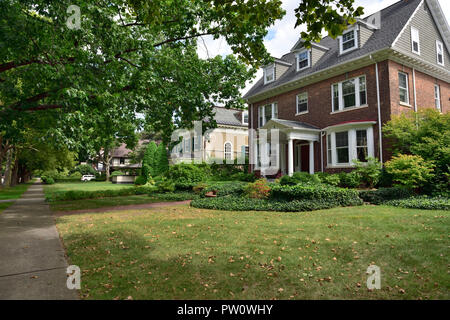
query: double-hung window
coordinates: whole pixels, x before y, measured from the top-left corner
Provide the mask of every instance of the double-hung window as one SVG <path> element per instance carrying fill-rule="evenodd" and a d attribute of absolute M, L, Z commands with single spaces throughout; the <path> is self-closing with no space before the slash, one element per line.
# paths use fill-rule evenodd
<path fill-rule="evenodd" d="M 367 132 L 366 128 L 362 130 L 356 130 L 356 151 L 357 159 L 362 162 L 366 162 L 367 161 L 368 153 Z"/>
<path fill-rule="evenodd" d="M 264 71 L 264 84 L 267 84 L 274 81 L 275 79 L 275 66 L 273 65 L 270 66 L 265 68 Z"/>
<path fill-rule="evenodd" d="M 248 125 L 248 111 L 244 111 L 242 114 L 242 124 L 244 125 Z"/>
<path fill-rule="evenodd" d="M 408 79 L 408 74 L 401 72 L 400 71 L 398 75 L 399 81 L 399 86 L 400 102 L 407 104 L 409 104 L 409 98 Z"/>
<path fill-rule="evenodd" d="M 232 146 L 231 142 L 226 142 L 224 145 L 224 156 L 225 160 L 232 160 Z"/>
<path fill-rule="evenodd" d="M 444 54 L 443 43 L 437 40 L 436 43 L 437 61 L 438 64 L 444 66 Z"/>
<path fill-rule="evenodd" d="M 349 108 L 364 106 L 367 104 L 367 97 L 366 76 L 361 76 L 343 82 L 332 85 L 332 108 L 333 112 L 340 111 Z"/>
<path fill-rule="evenodd" d="M 420 43 L 419 30 L 413 27 L 411 27 L 411 36 L 412 52 L 420 55 Z"/>
<path fill-rule="evenodd" d="M 348 131 L 343 131 L 345 132 L 337 132 L 335 133 L 336 145 L 336 153 L 337 157 L 336 162 L 339 164 L 345 164 L 349 163 L 349 146 Z"/>
<path fill-rule="evenodd" d="M 442 111 L 441 108 L 440 90 L 440 86 L 436 84 L 435 84 L 434 88 L 435 94 L 435 106 L 437 110 Z"/>
<path fill-rule="evenodd" d="M 308 50 L 301 52 L 297 55 L 297 71 L 300 71 L 309 67 L 310 67 L 310 51 Z"/>
<path fill-rule="evenodd" d="M 330 166 L 332 163 L 332 147 L 331 138 L 331 134 L 328 134 L 327 137 L 327 162 Z"/>
<path fill-rule="evenodd" d="M 355 27 L 343 33 L 342 37 L 340 39 L 340 54 L 342 54 L 353 50 L 357 48 L 358 47 L 357 36 L 357 27 L 359 26 L 355 26 Z"/>
<path fill-rule="evenodd" d="M 277 103 L 272 103 L 264 106 L 260 106 L 258 112 L 259 110 L 259 127 L 261 127 L 265 125 L 269 120 L 278 118 L 278 112 Z"/>
<path fill-rule="evenodd" d="M 297 107 L 296 112 L 297 114 L 304 113 L 308 112 L 308 93 L 306 92 L 298 95 L 297 96 Z"/>

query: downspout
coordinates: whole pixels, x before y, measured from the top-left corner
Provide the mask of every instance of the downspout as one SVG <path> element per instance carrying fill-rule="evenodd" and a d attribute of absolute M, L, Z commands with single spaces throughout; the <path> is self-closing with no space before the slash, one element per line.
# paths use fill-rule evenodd
<path fill-rule="evenodd" d="M 413 87 L 414 103 L 414 111 L 417 112 L 417 104 L 416 87 L 415 74 L 415 70 L 413 67 L 412 71 L 413 77 Z"/>
<path fill-rule="evenodd" d="M 370 58 L 375 62 L 376 80 L 377 94 L 378 124 L 379 142 L 380 161 L 382 165 L 383 163 L 383 154 L 382 133 L 382 127 L 381 116 L 380 95 L 379 78 L 378 67 L 378 63 L 370 54 Z"/>
<path fill-rule="evenodd" d="M 250 172 L 254 172 L 254 152 L 253 143 L 254 145 L 253 136 L 253 120 L 254 122 L 253 115 L 253 104 L 250 104 L 250 108 L 249 112 L 250 122 L 249 120 L 250 125 L 249 138 L 249 168 Z"/>

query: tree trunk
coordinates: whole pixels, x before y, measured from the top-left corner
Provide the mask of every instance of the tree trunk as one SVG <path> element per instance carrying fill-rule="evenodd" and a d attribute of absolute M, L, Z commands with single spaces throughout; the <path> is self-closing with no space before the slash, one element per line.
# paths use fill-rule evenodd
<path fill-rule="evenodd" d="M 17 156 L 14 162 L 14 166 L 12 170 L 12 173 L 10 182 L 10 186 L 14 186 L 18 184 L 19 181 L 18 180 L 19 162 Z"/>
<path fill-rule="evenodd" d="M 105 169 L 106 181 L 109 181 L 110 177 L 110 158 L 109 156 L 105 156 L 104 159 L 105 159 L 104 163 L 105 161 Z"/>
<path fill-rule="evenodd" d="M 7 153 L 7 159 L 5 171 L 5 176 L 3 184 L 4 187 L 8 187 L 10 186 L 12 169 L 13 155 L 13 151 L 11 148 Z"/>

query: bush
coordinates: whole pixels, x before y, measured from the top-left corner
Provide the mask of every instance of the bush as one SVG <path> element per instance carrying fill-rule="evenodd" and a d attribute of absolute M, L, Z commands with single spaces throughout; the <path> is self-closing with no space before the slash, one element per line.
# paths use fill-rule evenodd
<path fill-rule="evenodd" d="M 361 177 L 358 172 L 354 171 L 353 171 L 349 173 L 342 172 L 339 174 L 339 178 L 340 182 L 339 181 L 339 186 L 343 188 L 356 188 L 360 186 L 361 182 Z"/>
<path fill-rule="evenodd" d="M 82 175 L 95 175 L 96 173 L 95 169 L 91 166 L 87 164 L 83 164 L 75 167 L 71 172 L 73 174 L 74 172 L 78 172 Z"/>
<path fill-rule="evenodd" d="M 423 157 L 411 155 L 400 155 L 398 156 L 394 156 L 390 161 L 386 162 L 385 166 L 388 173 L 392 175 L 393 181 L 401 185 L 411 188 L 417 188 L 425 184 L 433 178 L 433 169 L 434 165 L 432 163 L 424 161 Z"/>
<path fill-rule="evenodd" d="M 207 175 L 205 171 L 206 170 L 204 166 L 198 166 L 194 164 L 180 163 L 170 167 L 166 175 L 170 179 L 176 182 L 176 188 L 179 189 L 191 190 L 195 185 L 202 181 L 206 180 Z"/>
<path fill-rule="evenodd" d="M 54 184 L 55 182 L 55 180 L 51 177 L 45 176 L 41 176 L 41 179 L 44 184 Z"/>
<path fill-rule="evenodd" d="M 253 183 L 249 183 L 248 185 L 244 187 L 244 192 L 247 196 L 247 197 L 255 199 L 266 199 L 268 198 L 270 194 L 270 190 L 271 190 L 268 184 L 266 179 L 259 179 Z"/>
<path fill-rule="evenodd" d="M 157 199 L 161 201 L 181 201 L 190 200 L 198 198 L 200 196 L 191 192 L 167 192 L 169 193 L 155 194 L 151 194 L 150 197 Z"/>
<path fill-rule="evenodd" d="M 384 166 L 381 170 L 380 178 L 377 185 L 378 188 L 388 188 L 393 186 L 392 175 L 387 172 L 385 167 Z"/>
<path fill-rule="evenodd" d="M 450 199 L 446 197 L 436 197 L 432 198 L 432 197 L 423 196 L 421 197 L 415 197 L 404 199 L 392 200 L 384 202 L 383 204 L 393 206 L 405 208 L 415 209 L 432 210 L 450 210 Z"/>
<path fill-rule="evenodd" d="M 255 182 L 257 179 L 256 175 L 253 173 L 238 172 L 231 175 L 228 180 L 240 181 L 249 182 Z"/>
<path fill-rule="evenodd" d="M 213 183 L 209 183 L 207 187 L 203 190 L 202 194 L 203 196 L 207 193 L 212 191 L 216 192 L 217 197 L 229 196 L 230 195 L 237 196 L 241 196 L 244 192 L 244 188 L 247 184 L 243 182 L 217 182 Z"/>
<path fill-rule="evenodd" d="M 306 172 L 294 172 L 292 176 L 284 175 L 280 180 L 280 184 L 283 185 L 295 185 L 301 183 L 317 183 L 315 184 L 321 183 L 321 182 L 320 178 L 316 175 L 312 175 Z"/>
<path fill-rule="evenodd" d="M 82 176 L 82 174 L 81 173 L 77 171 L 78 172 L 72 172 L 74 173 L 70 174 L 69 178 L 76 180 L 80 180 Z"/>
<path fill-rule="evenodd" d="M 361 182 L 365 183 L 367 187 L 372 188 L 377 185 L 380 179 L 381 175 L 381 170 L 382 166 L 378 159 L 372 157 L 368 157 L 366 162 L 362 162 L 354 160 L 356 166 L 356 170 L 357 174 L 361 177 Z"/>
<path fill-rule="evenodd" d="M 147 179 L 143 176 L 138 176 L 135 180 L 134 184 L 137 185 L 145 185 L 147 183 Z"/>
<path fill-rule="evenodd" d="M 394 187 L 392 188 L 381 188 L 377 190 L 369 190 L 359 191 L 359 195 L 361 199 L 372 204 L 381 204 L 386 201 L 391 200 L 403 199 L 408 198 L 414 195 L 414 192 L 410 188 L 402 187 Z"/>
<path fill-rule="evenodd" d="M 327 209 L 339 206 L 338 202 L 334 202 L 319 200 L 305 200 L 283 201 L 279 201 L 267 199 L 257 199 L 229 196 L 227 197 L 223 197 L 203 199 L 195 199 L 191 202 L 191 206 L 198 208 L 232 211 L 268 211 L 291 212 L 297 212 Z M 362 201 L 356 201 L 351 205 L 360 205 Z"/>
<path fill-rule="evenodd" d="M 110 176 L 112 177 L 117 176 L 126 175 L 125 172 L 117 170 L 117 171 L 112 172 Z"/>
<path fill-rule="evenodd" d="M 331 174 L 324 172 L 315 173 L 317 174 L 315 175 L 320 179 L 321 183 L 333 186 L 338 186 L 340 183 L 340 178 L 339 174 Z"/>
<path fill-rule="evenodd" d="M 303 200 L 322 201 L 331 203 L 337 206 L 344 206 L 360 204 L 362 202 L 357 191 L 355 190 L 339 188 L 331 186 L 319 184 L 297 184 L 299 185 L 292 186 L 272 185 L 270 198 L 278 200 L 290 201 L 297 200 Z"/>
<path fill-rule="evenodd" d="M 204 191 L 203 190 L 207 188 L 208 186 L 207 184 L 202 182 L 203 183 L 196 184 L 192 189 L 196 194 L 200 194 Z"/>
<path fill-rule="evenodd" d="M 159 193 L 160 192 L 164 192 L 162 193 L 169 192 L 174 192 L 176 188 L 175 185 L 175 184 L 172 180 L 164 178 L 156 182 L 156 187 Z"/>

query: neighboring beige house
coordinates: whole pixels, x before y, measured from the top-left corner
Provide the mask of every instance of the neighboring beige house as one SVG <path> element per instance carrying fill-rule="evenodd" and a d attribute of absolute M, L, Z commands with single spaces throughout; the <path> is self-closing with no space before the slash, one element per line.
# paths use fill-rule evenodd
<path fill-rule="evenodd" d="M 172 150 L 172 163 L 197 161 L 211 161 L 215 160 L 222 162 L 223 160 L 232 161 L 238 160 L 240 163 L 244 163 L 245 158 L 248 157 L 248 112 L 243 110 L 229 109 L 222 107 L 214 107 L 215 113 L 214 118 L 217 124 L 217 128 L 209 130 L 203 135 L 199 135 L 195 129 L 189 130 L 185 130 L 179 134 L 183 137 L 183 141 Z"/>

